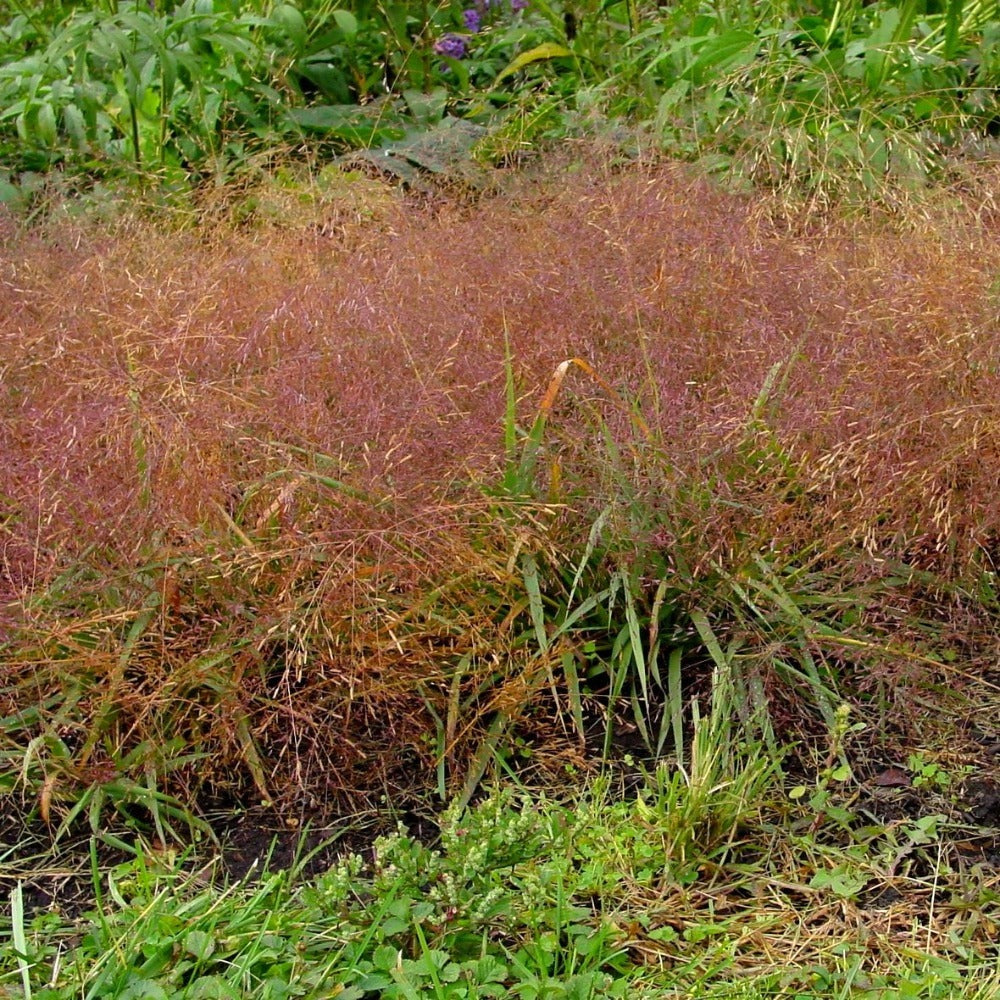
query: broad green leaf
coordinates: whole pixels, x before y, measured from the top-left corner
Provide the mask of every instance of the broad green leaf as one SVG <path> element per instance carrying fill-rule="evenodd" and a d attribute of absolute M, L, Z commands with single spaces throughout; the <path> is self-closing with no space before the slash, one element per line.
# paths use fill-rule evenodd
<path fill-rule="evenodd" d="M 200 961 L 205 961 L 215 952 L 215 941 L 212 935 L 200 930 L 192 930 L 185 936 L 183 949 Z"/>
<path fill-rule="evenodd" d="M 37 117 L 37 128 L 39 137 L 45 145 L 52 146 L 56 144 L 58 136 L 58 131 L 54 109 L 50 103 L 44 103 L 39 107 Z"/>
<path fill-rule="evenodd" d="M 309 61 L 298 66 L 297 71 L 300 76 L 308 80 L 316 87 L 323 96 L 335 104 L 346 104 L 350 99 L 350 89 L 347 78 L 341 69 L 329 62 L 317 61 Z"/>
<path fill-rule="evenodd" d="M 0 122 L 10 118 L 22 116 L 25 112 L 29 105 L 29 101 L 25 98 L 13 103 L 9 106 L 0 110 Z"/>
<path fill-rule="evenodd" d="M 655 124 L 655 132 L 662 135 L 669 122 L 671 113 L 674 109 L 689 93 L 691 86 L 690 80 L 685 79 L 679 79 L 662 95 L 658 103 Z"/>
<path fill-rule="evenodd" d="M 308 36 L 308 29 L 304 18 L 300 11 L 292 5 L 286 3 L 279 6 L 272 12 L 272 20 L 274 24 L 284 30 L 288 38 L 296 48 L 301 49 L 306 43 Z"/>
<path fill-rule="evenodd" d="M 684 76 L 697 84 L 707 82 L 709 78 L 749 63 L 755 58 L 762 40 L 754 33 L 743 29 L 732 29 L 712 38 L 700 48 L 697 55 L 684 71 Z"/>
<path fill-rule="evenodd" d="M 337 104 L 335 105 L 315 105 L 311 107 L 292 109 L 289 113 L 289 118 L 302 128 L 317 130 L 324 130 L 340 128 L 347 124 L 353 124 L 358 116 L 358 108 L 351 104 Z"/>
<path fill-rule="evenodd" d="M 213 91 L 207 95 L 202 109 L 201 120 L 201 124 L 205 133 L 212 134 L 214 133 L 218 123 L 222 104 L 222 95 Z"/>
<path fill-rule="evenodd" d="M 199 978 L 186 989 L 183 995 L 186 1000 L 240 1000 L 243 994 L 221 977 L 216 975 L 210 975 Z"/>
<path fill-rule="evenodd" d="M 403 96 L 409 110 L 416 122 L 426 125 L 433 125 L 442 119 L 446 110 L 448 98 L 448 91 L 443 87 L 435 87 L 428 94 L 412 88 L 403 91 Z"/>
<path fill-rule="evenodd" d="M 338 27 L 346 37 L 351 38 L 357 34 L 358 30 L 358 22 L 355 15 L 346 10 L 340 9 L 336 9 L 331 13 Z"/>
<path fill-rule="evenodd" d="M 87 143 L 87 135 L 85 118 L 79 108 L 74 104 L 67 104 L 63 109 L 63 121 L 66 131 L 72 139 L 77 149 L 83 149 Z"/>
<path fill-rule="evenodd" d="M 165 49 L 160 55 L 162 108 L 167 109 L 172 99 L 176 83 L 178 62 L 173 53 Z"/>
<path fill-rule="evenodd" d="M 136 977 L 132 977 L 123 991 L 117 994 L 118 1000 L 168 1000 L 168 995 L 161 985 L 152 980 Z"/>
<path fill-rule="evenodd" d="M 404 138 L 405 132 L 399 126 L 352 104 L 329 104 L 289 110 L 288 119 L 299 127 L 309 131 L 320 131 L 356 147 L 369 147 Z"/>

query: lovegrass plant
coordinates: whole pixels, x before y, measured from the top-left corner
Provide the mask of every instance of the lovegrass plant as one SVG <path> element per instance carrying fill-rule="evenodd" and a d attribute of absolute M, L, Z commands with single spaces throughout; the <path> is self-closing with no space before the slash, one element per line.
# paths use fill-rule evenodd
<path fill-rule="evenodd" d="M 838 2 L 456 0 L 448 3 L 9 0 L 0 23 L 0 890 L 0 998 L 654 997 L 933 1000 L 998 996 L 999 862 L 997 324 L 1000 320 L 997 9 L 982 0 Z"/>
<path fill-rule="evenodd" d="M 988 996 L 995 987 L 997 883 L 989 750 L 996 714 L 993 454 L 995 230 L 989 202 L 958 191 L 912 217 L 792 217 L 782 203 L 731 193 L 674 165 L 610 166 L 597 155 L 532 175 L 478 203 L 419 205 L 360 176 L 309 189 L 298 213 L 154 226 L 147 216 L 52 210 L 28 223 L 4 219 L 3 662 L 0 786 L 7 816 L 0 870 L 10 907 L 1 987 L 22 996 L 720 996 Z M 254 197 L 288 198 L 291 182 L 272 182 Z M 260 842 L 240 866 L 238 842 Z"/>

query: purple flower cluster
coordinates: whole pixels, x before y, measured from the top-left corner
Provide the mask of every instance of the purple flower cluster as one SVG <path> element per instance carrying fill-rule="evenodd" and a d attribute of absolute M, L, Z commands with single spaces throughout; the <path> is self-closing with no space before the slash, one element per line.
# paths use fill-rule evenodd
<path fill-rule="evenodd" d="M 462 20 L 466 31 L 470 34 L 478 34 L 485 25 L 494 21 L 501 15 L 505 6 L 515 15 L 528 7 L 531 0 L 475 0 L 474 6 L 462 11 Z M 448 33 L 440 38 L 434 45 L 434 52 L 439 55 L 454 59 L 463 59 L 468 53 L 468 40 L 460 34 Z"/>
<path fill-rule="evenodd" d="M 458 60 L 462 59 L 467 54 L 467 44 L 466 39 L 459 35 L 450 33 L 445 35 L 436 42 L 434 46 L 434 52 L 438 55 Z"/>

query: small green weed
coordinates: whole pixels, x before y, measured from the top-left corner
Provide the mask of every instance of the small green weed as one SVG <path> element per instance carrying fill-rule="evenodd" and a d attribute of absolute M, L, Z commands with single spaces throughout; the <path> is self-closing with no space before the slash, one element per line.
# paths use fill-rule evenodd
<path fill-rule="evenodd" d="M 957 772 L 929 759 L 923 753 L 915 752 L 908 755 L 906 767 L 912 778 L 913 788 L 932 790 L 946 795 L 952 790 L 956 782 L 968 771 L 967 767 L 959 768 Z"/>
<path fill-rule="evenodd" d="M 988 995 L 995 976 L 985 924 L 997 918 L 997 894 L 980 893 L 974 921 L 943 901 L 959 873 L 940 872 L 937 890 L 953 935 L 963 926 L 960 951 L 920 957 L 911 941 L 870 951 L 871 929 L 854 924 L 859 901 L 880 874 L 919 901 L 927 897 L 921 876 L 909 878 L 880 853 L 890 842 L 859 840 L 840 855 L 804 837 L 785 838 L 760 808 L 777 791 L 774 767 L 751 753 L 737 775 L 693 763 L 687 775 L 663 767 L 646 776 L 634 797 L 620 797 L 605 778 L 571 802 L 504 788 L 470 809 L 452 805 L 440 817 L 440 841 L 428 846 L 403 829 L 377 840 L 371 860 L 349 853 L 324 874 L 307 878 L 298 870 L 259 873 L 253 880 L 216 886 L 210 865 L 191 873 L 193 859 L 136 847 L 131 858 L 103 872 L 93 867 L 96 909 L 72 924 L 52 913 L 27 914 L 21 882 L 13 888 L 11 922 L 0 927 L 13 946 L 0 952 L 0 982 L 30 998 L 244 997 L 274 1000 L 287 997 L 520 998 L 676 997 L 798 997 L 935 1000 Z M 936 843 L 942 826 L 921 820 L 896 839 L 899 854 Z M 803 851 L 812 855 L 817 874 L 802 881 Z M 691 780 L 695 772 L 712 783 L 705 788 Z M 940 933 L 932 924 L 920 943 Z"/>

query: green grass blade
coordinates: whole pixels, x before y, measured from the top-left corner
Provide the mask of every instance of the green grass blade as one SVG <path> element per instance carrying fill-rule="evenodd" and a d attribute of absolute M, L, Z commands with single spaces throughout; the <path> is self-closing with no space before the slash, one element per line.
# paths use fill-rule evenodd
<path fill-rule="evenodd" d="M 611 507 L 607 506 L 601 511 L 591 526 L 583 553 L 577 567 L 570 590 L 570 594 L 567 603 L 571 607 L 575 598 L 576 591 L 580 583 L 586 568 L 593 556 L 605 525 L 611 512 Z"/>
<path fill-rule="evenodd" d="M 678 763 L 683 765 L 684 755 L 683 707 L 682 672 L 682 658 L 683 654 L 681 648 L 677 647 L 671 651 L 668 663 L 667 684 L 667 695 L 670 729 L 673 733 L 674 747 Z"/>
<path fill-rule="evenodd" d="M 710 624 L 707 615 L 700 609 L 694 609 L 690 614 L 691 620 L 694 625 L 705 648 L 715 665 L 720 671 L 728 673 L 730 665 Z"/>
<path fill-rule="evenodd" d="M 12 938 L 23 989 L 25 1000 L 31 1000 L 33 995 L 30 977 L 30 970 L 24 921 L 24 911 L 22 883 L 18 881 L 11 892 L 11 904 Z"/>
<path fill-rule="evenodd" d="M 585 732 L 583 716 L 581 686 L 576 664 L 576 654 L 571 651 L 567 651 L 562 654 L 561 661 L 564 675 L 566 680 L 568 697 L 573 724 L 582 743 L 585 739 Z"/>
<path fill-rule="evenodd" d="M 625 613 L 629 639 L 636 678 L 638 681 L 643 700 L 648 708 L 649 702 L 649 686 L 647 668 L 647 664 L 639 619 L 631 589 L 626 583 L 623 590 Z"/>
<path fill-rule="evenodd" d="M 944 60 L 953 60 L 957 53 L 963 15 L 964 0 L 948 0 L 945 15 L 945 29 Z"/>
<path fill-rule="evenodd" d="M 543 654 L 548 652 L 549 646 L 549 639 L 545 624 L 544 607 L 540 585 L 537 561 L 531 553 L 523 553 L 521 558 L 522 566 L 522 577 L 528 599 L 530 617 L 539 649 Z"/>

